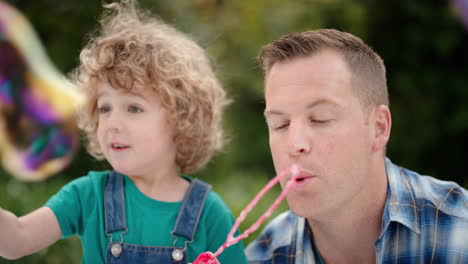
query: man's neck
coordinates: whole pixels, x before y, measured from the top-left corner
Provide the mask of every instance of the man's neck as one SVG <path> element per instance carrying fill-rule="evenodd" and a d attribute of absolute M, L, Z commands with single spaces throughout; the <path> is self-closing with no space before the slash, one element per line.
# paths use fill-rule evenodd
<path fill-rule="evenodd" d="M 385 203 L 387 187 L 387 179 L 384 165 L 379 172 L 384 174 L 375 175 L 378 179 L 368 186 L 368 190 L 364 192 L 346 206 L 346 208 L 333 216 L 326 219 L 307 219 L 313 233 L 315 244 L 322 257 L 326 263 L 375 263 L 375 255 L 374 244 L 381 232 L 382 218 Z"/>

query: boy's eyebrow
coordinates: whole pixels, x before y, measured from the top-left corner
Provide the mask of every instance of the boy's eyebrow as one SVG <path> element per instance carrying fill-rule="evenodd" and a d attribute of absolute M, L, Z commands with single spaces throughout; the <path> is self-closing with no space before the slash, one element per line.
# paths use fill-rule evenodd
<path fill-rule="evenodd" d="M 137 97 L 144 99 L 146 99 L 146 97 L 141 93 L 140 93 L 133 91 L 130 91 L 126 92 L 127 94 Z"/>
<path fill-rule="evenodd" d="M 131 91 L 128 91 L 124 93 L 126 94 L 137 97 L 143 99 L 147 100 L 145 99 L 147 98 L 140 93 Z M 103 96 L 108 95 L 108 92 L 106 91 L 99 91 L 98 96 L 97 94 L 97 98 L 99 98 Z"/>
<path fill-rule="evenodd" d="M 330 105 L 338 107 L 341 106 L 336 102 L 326 98 L 320 98 L 308 104 L 305 109 L 308 110 L 312 108 L 316 107 L 320 105 Z M 274 109 L 265 109 L 264 114 L 265 118 L 267 118 L 270 116 L 276 116 L 285 114 L 282 111 Z"/>
<path fill-rule="evenodd" d="M 99 91 L 96 98 L 99 98 L 105 95 L 107 95 L 107 92 L 105 91 Z"/>

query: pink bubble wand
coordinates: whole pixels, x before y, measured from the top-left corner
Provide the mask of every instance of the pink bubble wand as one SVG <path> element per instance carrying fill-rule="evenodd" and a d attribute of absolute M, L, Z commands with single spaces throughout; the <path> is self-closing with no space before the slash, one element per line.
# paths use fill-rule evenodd
<path fill-rule="evenodd" d="M 284 199 L 289 191 L 295 183 L 300 171 L 300 166 L 295 164 L 279 174 L 269 181 L 268 183 L 254 198 L 240 214 L 228 235 L 226 241 L 215 253 L 209 252 L 205 252 L 199 255 L 192 264 L 219 264 L 217 257 L 228 247 L 235 244 L 241 240 L 249 236 L 252 232 L 256 231 L 261 224 L 268 218 Z M 275 185 L 279 182 L 280 179 L 289 173 L 292 175 L 282 192 L 274 202 L 260 218 L 244 232 L 235 238 L 234 233 L 238 228 L 242 221 L 243 222 L 247 215 L 264 195 Z"/>

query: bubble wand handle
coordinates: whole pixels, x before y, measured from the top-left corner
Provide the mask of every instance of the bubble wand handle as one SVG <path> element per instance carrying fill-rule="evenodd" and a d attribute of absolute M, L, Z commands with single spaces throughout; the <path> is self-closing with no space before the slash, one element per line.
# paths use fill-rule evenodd
<path fill-rule="evenodd" d="M 226 248 L 234 244 L 247 237 L 259 227 L 272 213 L 279 205 L 286 196 L 290 189 L 296 182 L 296 177 L 299 175 L 300 169 L 299 165 L 296 164 L 282 172 L 269 181 L 269 182 L 255 197 L 240 214 L 230 232 L 227 237 L 226 242 L 212 255 L 215 257 L 222 253 Z M 288 182 L 278 198 L 274 202 L 260 218 L 252 225 L 245 231 L 237 237 L 233 237 L 233 235 L 247 215 L 264 195 L 276 184 L 280 181 L 279 180 L 287 174 L 291 174 L 292 176 Z"/>

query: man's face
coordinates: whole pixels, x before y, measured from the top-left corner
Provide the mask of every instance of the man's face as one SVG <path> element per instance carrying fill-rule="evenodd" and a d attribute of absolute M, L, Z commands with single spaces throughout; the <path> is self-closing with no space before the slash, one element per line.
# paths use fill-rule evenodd
<path fill-rule="evenodd" d="M 269 129 L 270 146 L 275 168 L 278 174 L 296 162 L 304 169 L 296 186 L 288 194 L 287 198 L 290 208 L 298 215 L 309 219 L 330 216 L 345 208 L 350 203 L 362 197 L 361 193 L 366 191 L 371 183 L 370 177 L 371 163 L 373 155 L 373 140 L 375 133 L 371 115 L 369 121 L 351 87 L 351 73 L 341 56 L 334 51 L 324 50 L 310 57 L 300 58 L 274 64 L 266 79 L 265 97 L 266 101 L 265 115 Z M 281 183 L 284 188 L 287 179 L 283 179 Z"/>

